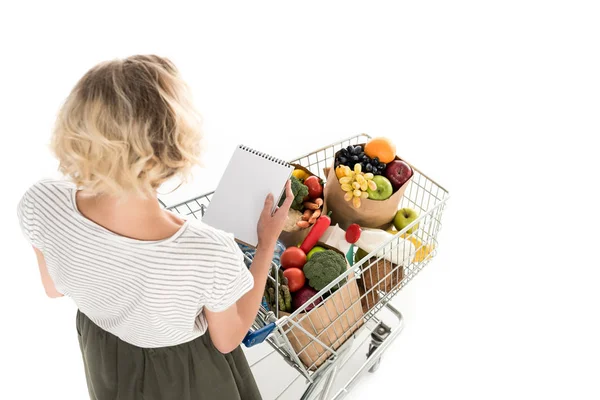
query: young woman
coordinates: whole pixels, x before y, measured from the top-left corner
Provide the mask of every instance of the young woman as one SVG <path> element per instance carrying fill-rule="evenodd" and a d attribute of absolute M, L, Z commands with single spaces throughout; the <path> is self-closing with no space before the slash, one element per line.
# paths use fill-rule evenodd
<path fill-rule="evenodd" d="M 18 207 L 18 215 L 24 235 L 34 248 L 45 290 L 49 297 L 71 296 L 78 308 L 76 324 L 90 397 L 95 400 L 139 400 L 260 399 L 260 395 L 245 357 L 239 346 L 257 314 L 277 238 L 281 231 L 293 196 L 288 181 L 286 202 L 272 215 L 273 195 L 268 195 L 258 227 L 259 245 L 250 270 L 245 267 L 242 254 L 231 235 L 192 219 L 184 220 L 160 207 L 155 190 L 173 176 L 186 177 L 198 158 L 200 134 L 198 119 L 190 101 L 188 90 L 171 61 L 157 56 L 134 56 L 126 59 L 101 63 L 87 72 L 75 86 L 59 113 L 52 141 L 52 148 L 68 181 L 40 181 L 25 193 Z"/>

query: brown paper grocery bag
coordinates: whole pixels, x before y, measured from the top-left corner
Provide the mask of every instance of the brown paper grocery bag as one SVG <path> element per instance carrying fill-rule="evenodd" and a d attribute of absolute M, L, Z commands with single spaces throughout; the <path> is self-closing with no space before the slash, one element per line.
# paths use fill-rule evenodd
<path fill-rule="evenodd" d="M 362 265 L 360 279 L 357 280 L 362 306 L 365 314 L 374 307 L 380 299 L 378 291 L 382 291 L 388 293 L 399 286 L 404 276 L 404 272 L 403 267 L 392 263 L 384 259 L 379 259 L 376 257 L 372 257 Z"/>
<path fill-rule="evenodd" d="M 410 179 L 388 199 L 382 201 L 366 199 L 362 200 L 360 208 L 355 208 L 351 202 L 344 199 L 345 192 L 342 190 L 335 172 L 333 165 L 329 170 L 327 176 L 327 183 L 324 188 L 325 208 L 326 212 L 332 211 L 332 225 L 338 224 L 344 231 L 351 224 L 356 223 L 362 227 L 377 228 L 381 228 L 389 225 L 394 218 L 399 208 L 401 199 L 406 189 L 410 182 Z"/>
<path fill-rule="evenodd" d="M 307 335 L 304 331 L 293 324 L 288 324 L 284 326 L 287 338 L 303 364 L 310 370 L 315 370 L 326 361 L 332 353 L 312 338 L 315 337 L 329 347 L 335 350 L 341 346 L 363 323 L 363 311 L 360 301 L 359 289 L 354 275 L 350 275 L 347 283 L 337 290 L 321 304 L 307 313 L 302 313 L 292 319 L 312 336 Z M 279 313 L 283 315 L 291 315 L 286 313 Z"/>

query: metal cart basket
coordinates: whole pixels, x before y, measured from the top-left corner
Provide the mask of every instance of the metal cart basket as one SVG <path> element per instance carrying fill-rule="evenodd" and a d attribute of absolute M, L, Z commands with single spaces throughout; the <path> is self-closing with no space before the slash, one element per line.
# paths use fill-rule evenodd
<path fill-rule="evenodd" d="M 442 213 L 449 196 L 446 190 L 413 166 L 414 173 L 401 201 L 400 208 L 409 207 L 419 212 L 419 217 L 392 238 L 354 264 L 348 271 L 329 284 L 292 314 L 282 313 L 278 308 L 270 309 L 265 303 L 261 307 L 251 330 L 243 341 L 246 346 L 253 346 L 266 340 L 283 359 L 303 376 L 309 384 L 302 398 L 339 399 L 344 397 L 362 374 L 367 371 L 374 372 L 378 367 L 381 355 L 402 330 L 402 314 L 390 304 L 390 300 L 430 262 L 438 250 L 437 236 L 440 230 Z M 290 162 L 306 167 L 317 176 L 323 176 L 324 169 L 333 165 L 335 153 L 342 148 L 368 141 L 369 135 L 361 134 L 320 149 Z M 363 364 L 336 394 L 330 393 L 333 381 L 347 359 L 352 340 L 365 330 L 371 333 L 368 337 L 371 341 Z M 201 218 L 212 197 L 212 192 L 166 208 L 180 214 Z M 270 283 L 278 287 L 280 265 L 273 261 Z M 381 317 L 383 307 L 389 310 L 397 319 L 397 324 L 385 323 Z M 407 248 L 406 241 L 412 242 L 417 253 L 404 254 Z M 399 265 L 392 264 L 390 260 L 405 260 Z"/>

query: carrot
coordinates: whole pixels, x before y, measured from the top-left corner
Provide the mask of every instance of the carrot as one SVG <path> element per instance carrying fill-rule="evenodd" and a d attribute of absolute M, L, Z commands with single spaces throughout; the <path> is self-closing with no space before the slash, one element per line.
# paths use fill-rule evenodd
<path fill-rule="evenodd" d="M 317 219 L 319 218 L 321 214 L 321 210 L 319 209 L 320 210 L 315 210 L 311 217 L 310 217 L 308 221 L 310 225 L 316 223 Z"/>
<path fill-rule="evenodd" d="M 308 209 L 306 209 L 302 217 L 302 220 L 306 221 L 310 220 L 311 216 L 313 215 L 313 211 Z"/>
<path fill-rule="evenodd" d="M 316 210 L 320 208 L 320 206 L 315 203 L 311 202 L 304 202 L 303 204 L 305 208 L 309 209 L 310 210 Z"/>

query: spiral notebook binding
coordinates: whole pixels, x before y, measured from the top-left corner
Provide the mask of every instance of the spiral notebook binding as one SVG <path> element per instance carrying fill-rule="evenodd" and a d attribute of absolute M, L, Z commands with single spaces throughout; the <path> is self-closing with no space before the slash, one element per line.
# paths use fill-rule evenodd
<path fill-rule="evenodd" d="M 244 145 L 239 145 L 239 148 L 246 151 L 258 156 L 262 157 L 271 161 L 290 168 L 290 164 L 287 162 L 278 158 L 274 157 L 262 152 L 256 150 Z"/>

